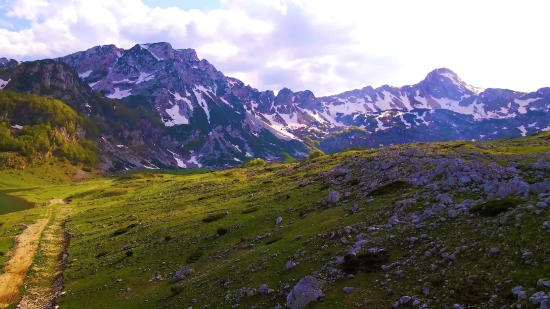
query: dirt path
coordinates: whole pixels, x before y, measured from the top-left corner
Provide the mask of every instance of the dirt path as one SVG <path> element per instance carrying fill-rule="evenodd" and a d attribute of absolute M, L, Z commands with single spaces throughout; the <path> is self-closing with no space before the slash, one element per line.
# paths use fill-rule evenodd
<path fill-rule="evenodd" d="M 65 246 L 63 223 L 71 212 L 71 207 L 63 203 L 52 207 L 53 213 L 49 223 L 44 230 L 41 237 L 40 242 L 36 250 L 35 259 L 39 258 L 40 262 L 36 262 L 31 265 L 29 274 L 25 279 L 24 283 L 25 287 L 25 292 L 19 304 L 19 308 L 32 309 L 54 308 L 53 301 L 56 296 L 54 293 L 60 293 L 62 286 L 62 273 L 64 268 L 60 267 L 60 257 Z M 54 292 L 52 285 L 55 281 L 59 284 Z"/>
<path fill-rule="evenodd" d="M 48 206 L 49 205 L 64 204 L 65 204 L 65 203 L 64 199 L 58 198 L 60 199 L 53 199 L 48 202 Z"/>
<path fill-rule="evenodd" d="M 12 251 L 11 257 L 5 266 L 5 273 L 0 274 L 0 308 L 4 308 L 8 306 L 19 299 L 19 291 L 28 270 L 31 265 L 40 240 L 41 234 L 48 223 L 52 213 L 52 209 L 47 209 L 45 217 L 30 225 L 17 238 L 16 244 Z"/>

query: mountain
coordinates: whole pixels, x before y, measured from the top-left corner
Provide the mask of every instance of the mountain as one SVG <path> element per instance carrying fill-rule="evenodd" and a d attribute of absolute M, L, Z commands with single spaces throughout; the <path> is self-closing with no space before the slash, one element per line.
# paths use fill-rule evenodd
<path fill-rule="evenodd" d="M 503 89 L 482 89 L 469 85 L 449 69 L 441 68 L 430 72 L 423 81 L 413 85 L 397 88 L 386 85 L 378 88 L 367 87 L 331 96 L 318 98 L 309 90 L 297 92 L 284 88 L 275 95 L 273 91 L 260 91 L 234 78 L 226 77 L 205 60 L 200 60 L 193 49 L 175 50 L 168 43 L 140 44 L 128 50 L 124 50 L 111 45 L 98 47 L 57 59 L 70 64 L 93 89 L 113 98 L 123 98 L 133 96 L 149 96 L 148 102 L 161 116 L 166 126 L 194 124 L 198 119 L 192 119 L 194 108 L 199 107 L 207 113 L 212 106 L 227 104 L 234 109 L 244 109 L 248 119 L 258 119 L 281 138 L 301 140 L 306 136 L 315 137 L 321 141 L 325 138 L 333 137 L 334 132 L 350 126 L 357 126 L 372 134 L 387 130 L 384 138 L 404 142 L 408 141 L 390 135 L 401 135 L 408 130 L 407 135 L 425 136 L 431 131 L 436 132 L 447 131 L 451 125 L 455 134 L 445 136 L 441 134 L 428 134 L 433 140 L 468 139 L 487 139 L 506 136 L 519 136 L 547 129 L 550 124 L 539 116 L 548 111 L 550 104 L 550 88 L 544 88 L 532 93 L 525 93 Z M 471 126 L 472 130 L 454 129 Z M 503 129 L 492 130 L 498 126 L 511 128 Z M 369 140 L 380 140 L 375 134 Z M 452 125 L 447 122 L 450 116 L 453 120 Z"/>
<path fill-rule="evenodd" d="M 18 64 L 0 74 L 0 88 L 55 97 L 67 102 L 78 111 L 110 127 L 100 132 L 98 139 L 103 156 L 102 167 L 110 170 L 168 167 L 215 167 L 234 166 L 252 157 L 261 157 L 272 160 L 282 159 L 285 152 L 295 157 L 304 157 L 315 146 L 326 152 L 340 151 L 352 147 L 375 147 L 412 142 L 445 141 L 461 139 L 478 140 L 522 136 L 550 129 L 550 118 L 545 116 L 550 108 L 550 87 L 528 93 L 492 88 L 482 89 L 469 85 L 449 69 L 442 68 L 432 71 L 419 83 L 398 88 L 386 85 L 376 88 L 370 86 L 327 97 L 317 97 L 309 90 L 295 92 L 285 87 L 276 94 L 272 90 L 261 91 L 234 78 L 225 75 L 191 49 L 175 49 L 168 43 L 162 43 L 138 44 L 127 50 L 112 45 L 100 46 L 51 60 Z M 51 66 L 37 76 L 30 63 Z"/>
<path fill-rule="evenodd" d="M 17 60 L 5 58 L 6 57 L 2 57 L 1 59 L 0 57 L 0 69 L 7 69 L 12 68 L 18 65 L 19 63 Z"/>

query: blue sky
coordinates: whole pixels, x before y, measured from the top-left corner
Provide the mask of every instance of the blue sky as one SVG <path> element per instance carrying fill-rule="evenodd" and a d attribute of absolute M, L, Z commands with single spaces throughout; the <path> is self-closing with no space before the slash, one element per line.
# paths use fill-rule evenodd
<path fill-rule="evenodd" d="M 311 90 L 317 95 L 329 95 L 370 85 L 376 87 L 385 84 L 399 86 L 417 83 L 433 70 L 442 66 L 453 70 L 466 82 L 479 87 L 504 88 L 527 92 L 550 86 L 548 52 L 550 43 L 547 39 L 549 1 L 523 1 L 509 0 L 489 1 L 467 0 L 372 0 L 156 0 L 0 0 L 0 56 L 23 60 L 50 58 L 85 50 L 97 45 L 114 44 L 125 49 L 140 43 L 168 41 L 175 48 L 194 48 L 201 59 L 206 59 L 226 75 L 238 78 L 258 89 L 278 91 L 285 86 L 293 90 Z"/>

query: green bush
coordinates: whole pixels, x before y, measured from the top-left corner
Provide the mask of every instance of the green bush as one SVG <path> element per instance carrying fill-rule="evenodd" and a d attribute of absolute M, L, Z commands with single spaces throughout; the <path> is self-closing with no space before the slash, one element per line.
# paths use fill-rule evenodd
<path fill-rule="evenodd" d="M 485 217 L 490 217 L 495 216 L 506 211 L 511 208 L 515 207 L 522 203 L 522 201 L 517 199 L 503 199 L 501 200 L 492 200 L 485 203 L 480 204 L 470 208 L 469 212 L 472 214 L 479 214 Z"/>
<path fill-rule="evenodd" d="M 133 256 L 134 252 L 133 250 L 128 250 L 129 251 L 126 251 L 125 255 L 127 256 L 125 257 L 129 257 Z"/>
<path fill-rule="evenodd" d="M 371 196 L 381 196 L 399 192 L 402 190 L 412 187 L 413 186 L 409 183 L 404 181 L 396 181 L 392 182 L 377 188 L 373 190 L 368 194 Z"/>
<path fill-rule="evenodd" d="M 202 219 L 203 222 L 208 223 L 216 221 L 221 219 L 225 217 L 227 215 L 224 213 L 220 213 L 216 214 L 211 214 L 206 217 L 207 218 Z"/>
<path fill-rule="evenodd" d="M 221 236 L 226 234 L 228 233 L 228 229 L 226 228 L 218 228 L 216 234 L 217 232 L 217 235 Z"/>
<path fill-rule="evenodd" d="M 194 263 L 200 260 L 204 253 L 203 251 L 195 251 L 186 259 L 187 263 L 190 264 Z"/>
<path fill-rule="evenodd" d="M 119 229 L 112 233 L 114 234 L 111 235 L 116 236 L 121 235 L 126 233 L 127 231 L 128 233 L 128 229 L 126 228 L 123 228 Z"/>
<path fill-rule="evenodd" d="M 173 296 L 178 295 L 182 292 L 184 291 L 184 287 L 182 286 L 176 285 L 178 286 L 174 285 L 170 287 L 170 290 Z"/>
<path fill-rule="evenodd" d="M 282 237 L 279 237 L 272 239 L 266 242 L 265 245 L 269 245 L 279 241 L 282 240 Z"/>
<path fill-rule="evenodd" d="M 103 251 L 99 252 L 96 256 L 96 258 L 100 258 L 107 255 L 109 252 L 107 251 Z"/>
<path fill-rule="evenodd" d="M 315 149 L 311 151 L 308 157 L 308 160 L 311 160 L 316 158 L 321 157 L 325 155 L 324 152 L 318 149 Z"/>
<path fill-rule="evenodd" d="M 341 267 L 344 272 L 354 274 L 359 271 L 363 271 L 368 273 L 371 272 L 379 271 L 384 263 L 388 262 L 390 257 L 389 252 L 385 251 L 379 251 L 375 253 L 367 252 L 363 252 L 356 255 L 351 255 L 349 254 L 344 257 L 344 263 L 341 264 Z"/>
<path fill-rule="evenodd" d="M 265 159 L 259 158 L 255 158 L 257 159 L 252 159 L 249 161 L 243 164 L 243 166 L 248 167 L 256 167 L 265 166 L 267 165 L 267 161 Z"/>
<path fill-rule="evenodd" d="M 243 214 L 247 214 L 251 213 L 256 212 L 260 209 L 259 208 L 258 206 L 252 206 L 254 207 L 250 207 L 245 209 L 240 213 Z"/>

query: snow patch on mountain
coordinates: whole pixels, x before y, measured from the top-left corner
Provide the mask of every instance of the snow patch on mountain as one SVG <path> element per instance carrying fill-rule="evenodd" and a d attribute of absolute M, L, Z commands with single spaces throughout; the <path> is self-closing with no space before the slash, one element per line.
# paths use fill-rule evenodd
<path fill-rule="evenodd" d="M 527 131 L 525 127 L 526 126 L 521 125 L 523 126 L 517 127 L 518 131 L 519 129 L 521 133 L 524 138 L 527 134 Z"/>
<path fill-rule="evenodd" d="M 78 74 L 78 76 L 82 79 L 89 77 L 92 72 L 93 72 L 93 70 L 89 70 L 83 73 Z"/>
<path fill-rule="evenodd" d="M 141 72 L 140 71 L 140 75 L 138 78 L 135 82 L 136 85 L 141 83 L 144 82 L 149 81 L 155 79 L 155 73 L 151 73 L 149 74 Z"/>
<path fill-rule="evenodd" d="M 4 89 L 6 85 L 10 82 L 11 79 L 6 80 L 8 81 L 0 79 L 0 90 Z"/>
<path fill-rule="evenodd" d="M 149 44 L 139 44 L 140 47 L 146 50 L 158 61 L 164 60 L 164 58 L 162 58 L 158 57 L 155 53 L 150 50 L 149 49 Z"/>
<path fill-rule="evenodd" d="M 172 108 L 168 109 L 166 109 L 166 113 L 169 115 L 172 120 L 166 121 L 164 122 L 165 126 L 169 127 L 177 125 L 189 124 L 189 120 L 184 116 L 180 114 L 180 108 L 176 101 Z"/>
<path fill-rule="evenodd" d="M 519 105 L 518 111 L 520 114 L 524 114 L 528 112 L 527 111 L 526 106 L 535 101 L 537 101 L 541 99 L 539 98 L 532 98 L 523 100 L 519 99 L 515 99 L 514 102 Z"/>
<path fill-rule="evenodd" d="M 193 155 L 189 161 L 188 159 L 188 163 L 194 164 L 198 166 L 200 168 L 203 166 L 198 162 L 197 157 L 198 156 Z"/>
<path fill-rule="evenodd" d="M 121 99 L 128 96 L 132 95 L 132 90 L 130 89 L 124 90 L 120 90 L 120 88 L 115 87 L 115 92 L 105 96 L 112 99 Z"/>
<path fill-rule="evenodd" d="M 208 122 L 210 123 L 210 113 L 209 109 L 208 104 L 204 98 L 203 99 L 203 95 L 207 95 L 207 89 L 201 86 L 195 86 L 192 90 L 197 100 L 199 105 L 204 111 L 207 117 Z"/>
<path fill-rule="evenodd" d="M 171 153 L 176 161 L 178 167 L 183 168 L 187 168 L 187 166 L 179 157 L 179 155 L 167 149 L 167 151 Z"/>

